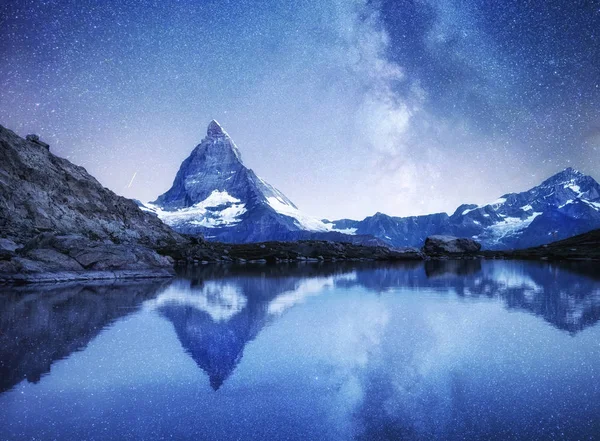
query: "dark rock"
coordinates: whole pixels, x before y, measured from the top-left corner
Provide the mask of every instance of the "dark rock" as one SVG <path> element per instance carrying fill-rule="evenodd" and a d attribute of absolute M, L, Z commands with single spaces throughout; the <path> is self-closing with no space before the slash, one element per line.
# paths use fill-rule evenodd
<path fill-rule="evenodd" d="M 27 140 L 43 147 L 49 150 L 50 145 L 40 140 L 39 136 L 34 134 L 31 134 L 26 136 L 26 140 Z"/>
<path fill-rule="evenodd" d="M 3 251 L 13 252 L 18 248 L 20 246 L 13 241 L 5 238 L 0 238 L 0 250 Z"/>
<path fill-rule="evenodd" d="M 481 244 L 471 239 L 465 238 L 459 238 L 451 236 L 435 235 L 437 236 L 431 236 L 426 239 L 423 248 L 423 252 L 428 255 L 439 255 L 468 254 L 477 253 L 481 248 Z"/>
<path fill-rule="evenodd" d="M 82 167 L 77 166 L 65 159 L 56 156 L 44 149 L 37 148 L 35 138 L 30 136 L 31 141 L 27 141 L 0 125 L 0 231 L 3 237 L 18 243 L 24 243 L 44 231 L 50 231 L 59 235 L 78 234 L 93 240 L 110 240 L 114 242 L 141 244 L 153 247 L 181 244 L 186 241 L 153 215 L 143 211 L 132 201 L 117 195 L 103 186 Z"/>
<path fill-rule="evenodd" d="M 165 225 L 154 215 L 143 211 L 132 201 L 117 195 L 105 188 L 84 169 L 56 156 L 39 146 L 48 146 L 35 135 L 29 135 L 26 141 L 0 125 L 0 235 L 0 280 L 40 281 L 45 280 L 70 280 L 83 278 L 124 277 L 172 273 L 173 259 L 159 255 L 155 249 L 185 247 L 188 241 Z"/>

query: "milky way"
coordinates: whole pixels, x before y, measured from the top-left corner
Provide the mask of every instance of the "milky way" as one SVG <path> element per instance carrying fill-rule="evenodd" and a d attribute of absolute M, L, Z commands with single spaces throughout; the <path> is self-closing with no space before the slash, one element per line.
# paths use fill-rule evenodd
<path fill-rule="evenodd" d="M 138 1 L 6 1 L 0 4 L 0 123 L 20 134 L 37 133 L 60 155 L 88 168 L 104 185 L 126 196 L 150 201 L 169 187 L 180 163 L 204 135 L 209 120 L 218 119 L 239 146 L 246 164 L 292 199 L 304 211 L 324 218 L 363 217 L 379 211 L 396 216 L 454 210 L 460 203 L 486 203 L 507 192 L 524 190 L 569 165 L 600 179 L 600 1 L 391 0 L 380 2 L 361 0 L 301 0 L 292 2 L 216 1 Z"/>

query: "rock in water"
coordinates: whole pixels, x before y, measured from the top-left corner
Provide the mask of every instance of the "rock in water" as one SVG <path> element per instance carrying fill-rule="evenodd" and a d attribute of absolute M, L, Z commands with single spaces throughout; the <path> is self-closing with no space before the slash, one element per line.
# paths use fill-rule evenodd
<path fill-rule="evenodd" d="M 464 254 L 477 253 L 481 248 L 481 244 L 469 238 L 459 238 L 451 236 L 435 235 L 427 238 L 423 247 L 423 252 L 428 255 Z"/>

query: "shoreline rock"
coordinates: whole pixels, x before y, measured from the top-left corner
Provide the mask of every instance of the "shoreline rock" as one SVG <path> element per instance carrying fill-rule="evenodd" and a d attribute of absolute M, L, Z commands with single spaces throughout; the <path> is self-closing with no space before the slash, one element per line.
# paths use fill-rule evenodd
<path fill-rule="evenodd" d="M 481 244 L 470 238 L 462 238 L 444 235 L 434 235 L 426 238 L 422 251 L 425 254 L 429 256 L 435 257 L 443 255 L 445 256 L 464 255 L 472 255 L 479 252 L 481 249 Z"/>

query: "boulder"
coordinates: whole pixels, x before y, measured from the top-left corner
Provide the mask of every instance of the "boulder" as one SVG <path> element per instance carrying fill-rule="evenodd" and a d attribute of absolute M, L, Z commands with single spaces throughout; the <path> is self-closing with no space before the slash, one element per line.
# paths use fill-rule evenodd
<path fill-rule="evenodd" d="M 49 150 L 50 145 L 40 140 L 39 136 L 35 134 L 31 134 L 26 136 L 26 140 L 27 140 L 43 147 Z"/>
<path fill-rule="evenodd" d="M 481 244 L 472 239 L 466 238 L 458 238 L 453 236 L 436 235 L 434 236 L 428 236 L 422 249 L 423 252 L 428 255 L 447 255 L 470 254 L 479 252 L 481 248 Z"/>

